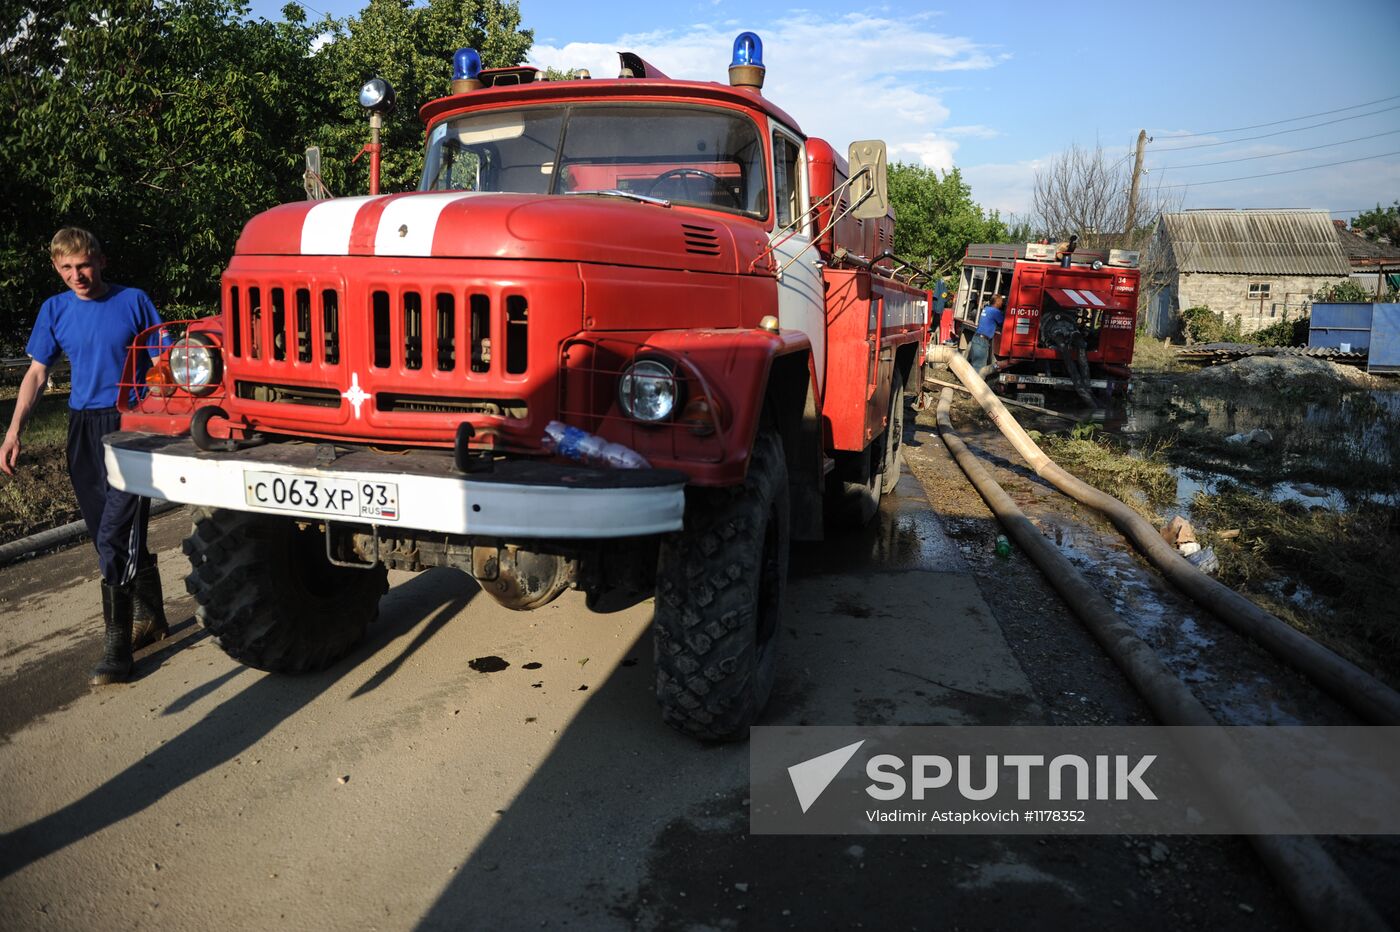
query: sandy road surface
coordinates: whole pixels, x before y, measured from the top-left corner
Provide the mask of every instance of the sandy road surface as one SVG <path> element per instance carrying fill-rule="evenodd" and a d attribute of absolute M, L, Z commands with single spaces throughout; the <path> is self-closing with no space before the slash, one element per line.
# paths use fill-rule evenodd
<path fill-rule="evenodd" d="M 1172 877 L 1150 881 L 1118 838 L 759 838 L 747 835 L 747 747 L 697 745 L 662 726 L 653 704 L 649 601 L 609 614 L 591 614 L 574 593 L 533 614 L 506 612 L 454 570 L 395 576 L 366 644 L 329 672 L 303 677 L 269 676 L 234 664 L 197 628 L 188 598 L 172 602 L 177 637 L 140 657 L 134 683 L 89 693 L 83 676 L 97 649 L 98 595 L 86 546 L 0 571 L 0 833 L 0 927 L 7 929 L 295 929 L 893 927 L 1119 926 L 1129 919 L 1146 929 L 1212 925 L 1211 911 L 1264 928 L 1291 924 L 1257 869 L 1245 869 L 1251 914 L 1236 912 L 1234 897 L 1204 907 Z M 913 478 L 907 474 L 876 525 L 860 535 L 797 549 L 778 688 L 767 720 L 776 723 L 1034 723 L 1046 720 L 1040 702 L 994 616 Z M 178 513 L 157 521 L 155 534 L 172 599 L 184 561 L 177 550 L 185 519 Z M 510 666 L 478 673 L 468 661 L 494 655 Z"/>

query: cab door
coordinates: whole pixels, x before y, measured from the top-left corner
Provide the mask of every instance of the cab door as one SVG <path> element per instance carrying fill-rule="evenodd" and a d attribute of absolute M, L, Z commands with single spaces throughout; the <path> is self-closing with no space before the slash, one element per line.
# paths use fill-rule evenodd
<path fill-rule="evenodd" d="M 813 245 L 813 233 L 807 213 L 808 195 L 804 146 L 796 134 L 775 125 L 772 135 L 773 169 L 775 203 L 774 256 L 781 274 L 778 284 L 778 319 L 781 327 L 799 330 L 807 335 L 811 343 L 819 393 L 824 393 L 826 369 L 826 316 L 820 257 Z M 803 218 L 793 230 L 792 225 L 797 218 Z"/>

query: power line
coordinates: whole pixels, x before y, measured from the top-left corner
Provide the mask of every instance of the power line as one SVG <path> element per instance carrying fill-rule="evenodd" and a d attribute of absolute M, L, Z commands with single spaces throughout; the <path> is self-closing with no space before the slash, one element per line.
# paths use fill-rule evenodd
<path fill-rule="evenodd" d="M 1400 150 L 1366 157 L 1321 164 L 1302 168 L 1265 173 L 1247 176 L 1209 181 L 1158 186 L 1162 189 L 1185 188 L 1206 185 L 1240 181 L 1272 176 L 1289 174 L 1328 167 L 1367 161 L 1396 155 L 1400 155 Z"/>
<path fill-rule="evenodd" d="M 1168 170 L 1201 167 L 1226 164 L 1288 155 L 1367 140 L 1400 133 L 1399 129 L 1362 137 L 1323 144 L 1316 146 L 1254 156 L 1203 163 L 1193 163 L 1182 165 L 1159 166 L 1150 170 L 1159 172 Z"/>
<path fill-rule="evenodd" d="M 1211 143 L 1196 144 L 1188 146 L 1173 147 L 1156 150 L 1160 152 L 1181 151 L 1192 149 L 1235 144 L 1241 142 L 1267 138 L 1271 137 L 1339 123 L 1400 109 L 1400 105 L 1395 105 L 1390 107 L 1365 113 L 1337 119 L 1250 137 L 1242 137 L 1237 139 Z"/>
<path fill-rule="evenodd" d="M 1238 131 L 1267 127 L 1300 120 L 1342 112 L 1392 100 L 1400 99 L 1400 95 L 1389 97 L 1327 111 L 1319 112 L 1281 120 L 1228 129 L 1217 130 L 1199 133 L 1187 134 L 1171 137 L 1173 139 L 1195 138 L 1203 136 L 1211 136 Z"/>

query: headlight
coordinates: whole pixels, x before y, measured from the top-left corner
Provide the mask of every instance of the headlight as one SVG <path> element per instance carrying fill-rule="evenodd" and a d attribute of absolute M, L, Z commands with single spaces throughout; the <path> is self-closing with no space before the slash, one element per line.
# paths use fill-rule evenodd
<path fill-rule="evenodd" d="M 206 395 L 213 391 L 222 380 L 220 352 L 211 338 L 201 333 L 192 333 L 176 342 L 169 351 L 169 368 L 175 385 L 195 395 Z"/>
<path fill-rule="evenodd" d="M 619 402 L 625 414 L 635 419 L 646 422 L 659 422 L 669 417 L 677 404 L 678 388 L 674 373 L 662 362 L 652 359 L 644 359 L 634 363 L 625 370 L 619 382 L 618 391 Z"/>

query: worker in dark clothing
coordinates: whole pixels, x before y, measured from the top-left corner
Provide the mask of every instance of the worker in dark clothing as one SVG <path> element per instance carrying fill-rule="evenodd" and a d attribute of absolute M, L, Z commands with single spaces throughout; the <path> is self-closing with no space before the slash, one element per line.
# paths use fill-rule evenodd
<path fill-rule="evenodd" d="M 976 329 L 968 347 L 967 358 L 973 369 L 979 371 L 991 361 L 991 342 L 1004 319 L 1002 306 L 1004 299 L 1002 295 L 997 294 L 990 297 L 988 304 L 981 309 Z"/>
<path fill-rule="evenodd" d="M 132 671 L 132 651 L 164 638 L 168 632 L 160 579 L 154 556 L 146 548 L 150 500 L 125 493 L 108 484 L 102 436 L 120 428 L 120 416 L 116 406 L 128 348 L 142 332 L 161 323 L 153 303 L 143 291 L 105 282 L 102 273 L 106 263 L 99 241 L 88 231 L 73 227 L 61 229 L 51 241 L 53 266 L 69 289 L 43 303 L 25 351 L 32 360 L 20 386 L 12 419 L 0 450 L 0 471 L 13 476 L 20 455 L 22 430 L 47 385 L 48 369 L 64 353 L 71 365 L 67 454 L 68 472 L 83 518 L 94 542 L 101 572 L 105 634 L 104 656 L 92 673 L 91 684 L 104 685 L 125 681 Z"/>

